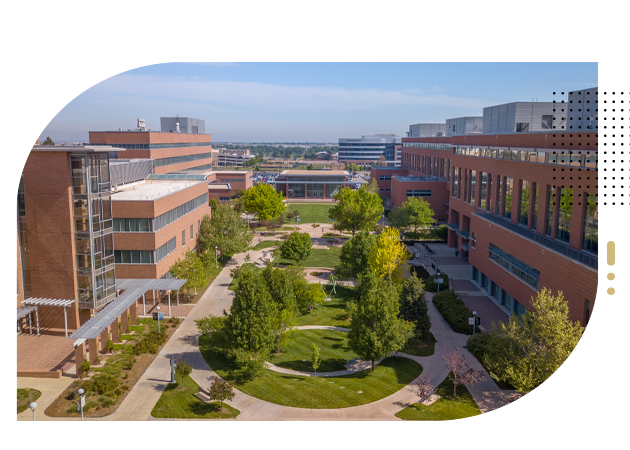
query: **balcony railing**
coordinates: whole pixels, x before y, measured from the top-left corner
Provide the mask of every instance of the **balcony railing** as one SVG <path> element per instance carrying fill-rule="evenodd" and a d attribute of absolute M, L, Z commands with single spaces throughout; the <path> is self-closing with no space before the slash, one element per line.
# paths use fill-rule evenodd
<path fill-rule="evenodd" d="M 569 246 L 558 241 L 542 235 L 495 215 L 487 211 L 482 210 L 478 210 L 473 214 L 490 222 L 494 223 L 548 248 L 576 261 L 598 270 L 598 256 L 570 248 Z"/>

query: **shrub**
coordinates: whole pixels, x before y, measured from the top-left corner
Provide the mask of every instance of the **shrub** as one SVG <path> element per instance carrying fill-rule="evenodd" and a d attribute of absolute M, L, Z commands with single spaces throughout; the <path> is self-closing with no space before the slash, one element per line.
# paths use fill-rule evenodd
<path fill-rule="evenodd" d="M 433 303 L 453 330 L 458 333 L 472 334 L 472 326 L 468 324 L 468 319 L 472 317 L 472 312 L 457 296 L 454 291 L 448 290 L 435 294 L 433 297 Z"/>
<path fill-rule="evenodd" d="M 135 362 L 135 358 L 131 358 L 129 359 L 123 363 L 122 368 L 126 370 L 130 370 L 132 369 Z"/>
<path fill-rule="evenodd" d="M 315 272 L 310 272 L 309 274 L 310 276 L 314 276 L 318 277 L 323 276 L 323 272 L 319 272 L 313 271 Z"/>
<path fill-rule="evenodd" d="M 84 360 L 81 366 L 81 368 L 84 372 L 87 377 L 89 371 L 91 368 L 91 366 L 88 360 L 86 360 L 88 359 Z"/>
<path fill-rule="evenodd" d="M 438 292 L 438 284 L 433 280 L 438 277 L 435 275 L 430 275 L 427 277 L 423 278 L 424 285 L 425 291 L 430 292 Z M 439 287 L 439 291 L 448 290 L 450 285 L 448 275 L 442 272 L 439 278 L 443 279 L 443 283 L 441 283 Z"/>
<path fill-rule="evenodd" d="M 354 313 L 355 313 L 357 306 L 355 301 L 351 300 L 347 302 L 346 303 L 343 315 L 343 320 L 351 320 Z"/>
<path fill-rule="evenodd" d="M 107 408 L 115 404 L 117 400 L 113 398 L 109 397 L 101 397 L 99 400 L 100 403 L 103 408 Z"/>
<path fill-rule="evenodd" d="M 108 352 L 111 353 L 114 351 L 114 344 L 112 340 L 108 340 L 107 347 Z"/>
<path fill-rule="evenodd" d="M 487 347 L 494 337 L 493 335 L 489 334 L 483 334 L 479 333 L 475 335 L 468 338 L 467 344 L 467 348 L 474 356 L 480 360 L 483 360 L 484 355 L 485 357 Z"/>
<path fill-rule="evenodd" d="M 95 376 L 90 380 L 87 381 L 83 384 L 83 388 L 88 392 L 92 392 L 96 393 L 100 395 L 106 395 L 114 393 L 118 389 L 120 385 L 119 380 L 115 377 L 111 375 L 107 374 L 101 374 Z"/>

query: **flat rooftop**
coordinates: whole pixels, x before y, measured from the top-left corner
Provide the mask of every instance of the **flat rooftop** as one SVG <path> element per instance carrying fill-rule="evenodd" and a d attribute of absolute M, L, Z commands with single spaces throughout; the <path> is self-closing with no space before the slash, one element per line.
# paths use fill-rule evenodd
<path fill-rule="evenodd" d="M 231 186 L 228 184 L 216 184 L 212 183 L 208 185 L 208 189 L 213 191 L 224 190 L 228 191 L 231 190 Z"/>
<path fill-rule="evenodd" d="M 124 148 L 119 148 L 114 145 L 109 146 L 91 145 L 34 145 L 31 151 L 42 152 L 65 152 L 88 153 L 95 153 L 93 152 L 101 153 L 113 151 L 124 151 Z"/>
<path fill-rule="evenodd" d="M 177 192 L 202 183 L 207 183 L 204 181 L 182 180 L 179 181 L 173 180 L 148 180 L 119 187 L 117 192 L 111 194 L 112 201 L 154 201 L 160 198 L 166 197 Z"/>
<path fill-rule="evenodd" d="M 283 170 L 280 175 L 297 175 L 324 176 L 328 176 L 332 175 L 337 176 L 348 176 L 351 174 L 347 171 L 321 170 Z"/>

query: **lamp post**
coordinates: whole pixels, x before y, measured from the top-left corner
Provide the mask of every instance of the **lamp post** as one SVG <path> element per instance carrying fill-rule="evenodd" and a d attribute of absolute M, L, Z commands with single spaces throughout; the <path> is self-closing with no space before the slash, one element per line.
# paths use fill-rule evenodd
<path fill-rule="evenodd" d="M 158 329 L 158 333 L 160 333 L 160 306 L 158 306 L 156 307 L 157 313 Z"/>
<path fill-rule="evenodd" d="M 36 421 L 35 412 L 36 406 L 37 408 L 37 404 L 36 402 L 32 402 L 29 404 L 29 408 L 32 410 L 33 416 L 33 421 Z"/>
<path fill-rule="evenodd" d="M 438 268 L 437 272 L 436 270 L 437 281 L 438 279 L 437 283 L 437 287 L 438 287 L 437 291 L 439 294 L 439 286 L 440 288 L 439 278 L 441 274 L 441 273 Z"/>
<path fill-rule="evenodd" d="M 217 258 L 218 252 L 218 246 L 215 246 L 215 265 L 217 269 L 218 267 L 218 256 Z"/>
<path fill-rule="evenodd" d="M 79 403 L 79 407 L 81 415 L 81 421 L 85 420 L 84 419 L 83 411 L 84 393 L 84 391 L 81 387 L 78 391 L 78 393 L 80 396 Z"/>
<path fill-rule="evenodd" d="M 477 312 L 475 311 L 473 311 L 473 337 L 475 334 L 476 322 L 476 318 Z"/>

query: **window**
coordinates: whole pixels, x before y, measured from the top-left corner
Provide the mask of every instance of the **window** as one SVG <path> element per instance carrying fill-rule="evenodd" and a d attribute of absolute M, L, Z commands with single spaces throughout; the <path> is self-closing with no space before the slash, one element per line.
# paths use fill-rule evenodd
<path fill-rule="evenodd" d="M 468 202 L 472 205 L 475 205 L 476 189 L 476 171 L 472 169 L 469 173 L 469 187 L 470 185 L 469 191 L 469 195 L 470 201 Z"/>
<path fill-rule="evenodd" d="M 452 197 L 457 198 L 458 196 L 458 170 L 460 170 L 456 167 L 453 167 L 452 184 Z"/>
<path fill-rule="evenodd" d="M 391 180 L 391 175 L 389 176 L 382 175 L 379 179 L 382 181 L 387 181 Z"/>
<path fill-rule="evenodd" d="M 551 115 L 543 115 L 542 117 L 542 121 L 541 126 L 543 130 L 549 129 L 549 130 L 553 129 L 552 122 L 553 116 Z"/>
<path fill-rule="evenodd" d="M 496 178 L 496 186 L 497 192 L 496 196 L 495 213 L 497 215 L 501 215 L 501 211 L 500 207 L 501 203 L 502 187 L 502 181 L 503 181 L 501 176 L 497 175 Z"/>
<path fill-rule="evenodd" d="M 182 231 L 182 248 L 185 244 L 185 231 L 186 230 Z"/>
<path fill-rule="evenodd" d="M 584 228 L 583 249 L 591 252 L 598 253 L 598 207 L 597 194 L 587 193 L 586 198 L 587 203 L 584 220 Z"/>
<path fill-rule="evenodd" d="M 517 123 L 516 124 L 516 132 L 528 132 L 529 130 L 529 123 L 525 122 L 519 122 Z"/>
<path fill-rule="evenodd" d="M 532 198 L 532 223 L 530 224 L 530 228 L 536 229 L 537 227 L 537 211 L 538 207 L 539 189 L 539 184 L 537 183 L 533 183 Z"/>
<path fill-rule="evenodd" d="M 190 240 L 194 239 L 193 238 L 193 225 L 190 225 Z"/>
<path fill-rule="evenodd" d="M 503 268 L 517 277 L 524 282 L 530 285 L 536 289 L 538 288 L 540 277 L 540 272 L 537 270 L 497 247 L 491 244 L 489 249 L 490 253 L 490 259 Z"/>
<path fill-rule="evenodd" d="M 202 221 L 198 220 L 198 233 L 200 231 L 201 227 L 200 222 Z"/>
<path fill-rule="evenodd" d="M 170 240 L 157 249 L 155 253 L 155 263 L 159 262 L 162 260 L 176 249 L 176 239 L 175 237 Z"/>
<path fill-rule="evenodd" d="M 153 264 L 154 256 L 154 252 L 150 250 L 115 250 L 114 253 L 115 264 Z"/>
<path fill-rule="evenodd" d="M 545 230 L 545 234 L 553 238 L 552 234 L 553 214 L 554 207 L 555 203 L 555 187 L 551 186 L 547 186 L 547 198 L 548 204 L 547 212 Z"/>
<path fill-rule="evenodd" d="M 571 189 L 561 188 L 560 197 L 560 205 L 558 213 L 558 227 L 556 235 L 556 239 L 563 240 L 561 241 L 569 242 L 570 238 L 570 225 L 572 213 L 573 195 L 573 190 Z"/>
<path fill-rule="evenodd" d="M 493 203 L 492 196 L 492 174 L 488 174 L 487 179 L 487 188 L 488 192 L 487 194 L 488 202 L 487 207 L 486 209 L 490 211 L 492 208 L 492 201 Z"/>
<path fill-rule="evenodd" d="M 408 190 L 406 191 L 407 197 L 430 197 L 431 195 L 431 190 Z"/>
<path fill-rule="evenodd" d="M 470 237 L 470 245 L 472 248 L 476 248 L 476 234 L 473 232 L 471 232 Z"/>
<path fill-rule="evenodd" d="M 219 197 L 219 201 L 224 202 L 229 202 L 231 201 L 231 197 Z"/>
<path fill-rule="evenodd" d="M 486 209 L 487 183 L 487 174 L 482 172 L 480 174 L 480 193 L 479 204 L 480 208 L 485 209 Z"/>
<path fill-rule="evenodd" d="M 507 219 L 511 219 L 512 215 L 512 209 L 513 187 L 513 178 L 505 177 L 505 201 L 503 217 Z"/>
<path fill-rule="evenodd" d="M 590 301 L 587 299 L 585 299 L 584 321 L 584 323 L 585 327 L 588 323 L 590 318 L 590 309 L 591 309 L 590 305 Z"/>
<path fill-rule="evenodd" d="M 528 226 L 529 224 L 529 217 L 530 195 L 530 182 L 525 180 L 521 180 L 520 183 L 521 194 L 520 197 L 519 218 L 519 222 L 521 225 Z"/>

